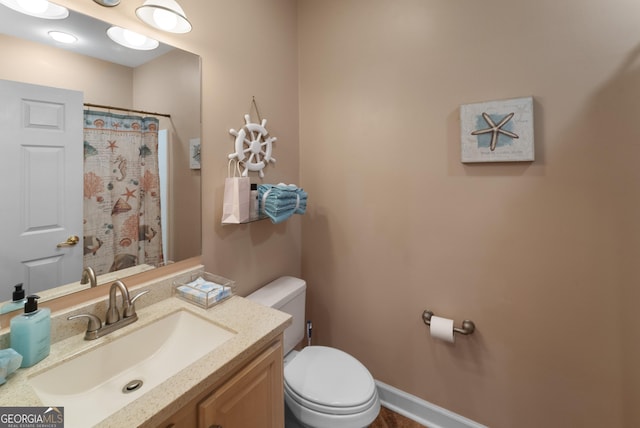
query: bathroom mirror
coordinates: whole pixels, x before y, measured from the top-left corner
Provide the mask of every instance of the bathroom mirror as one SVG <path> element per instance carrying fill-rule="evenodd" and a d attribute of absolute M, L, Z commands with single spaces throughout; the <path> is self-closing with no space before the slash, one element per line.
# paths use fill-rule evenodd
<path fill-rule="evenodd" d="M 161 200 L 162 233 L 147 227 L 141 242 L 156 235 L 164 237 L 160 263 L 129 263 L 118 267 L 115 262 L 105 272 L 98 272 L 98 285 L 171 262 L 201 255 L 201 231 L 200 170 L 195 153 L 199 154 L 199 141 L 201 129 L 200 102 L 200 58 L 196 55 L 161 43 L 158 48 L 146 51 L 133 50 L 116 44 L 107 37 L 108 23 L 71 11 L 69 16 L 61 21 L 29 17 L 0 4 L 0 50 L 3 56 L 0 80 L 52 88 L 83 92 L 83 109 L 126 116 L 157 117 L 160 138 L 165 141 L 157 144 L 164 146 L 163 175 L 160 191 L 165 193 Z M 80 285 L 81 266 L 72 282 L 56 283 L 49 275 L 46 279 L 51 289 L 28 288 L 27 293 L 37 293 L 46 299 L 85 289 L 89 285 Z M 27 275 L 23 270 L 0 281 L 0 303 L 10 299 L 13 286 L 20 281 L 29 287 Z M 50 30 L 75 33 L 80 41 L 67 48 L 57 41 L 46 42 Z M 82 265 L 91 267 L 91 252 L 101 244 L 99 239 L 84 239 L 78 249 L 84 259 Z M 87 184 L 84 180 L 84 195 L 80 197 L 83 222 L 87 223 Z M 15 250 L 15 246 L 7 245 L 3 236 L 0 257 L 5 258 Z M 122 238 L 119 245 L 136 245 L 136 237 L 129 240 Z M 3 181 L 8 182 L 17 179 L 2 171 Z M 87 156 L 86 129 L 84 147 L 79 149 Z M 5 203 L 5 210 L 13 209 L 10 203 Z M 132 193 L 127 196 L 134 199 L 140 193 Z M 81 126 L 87 127 L 86 116 Z M 86 235 L 81 229 L 76 235 Z M 121 166 L 113 164 L 114 171 Z"/>

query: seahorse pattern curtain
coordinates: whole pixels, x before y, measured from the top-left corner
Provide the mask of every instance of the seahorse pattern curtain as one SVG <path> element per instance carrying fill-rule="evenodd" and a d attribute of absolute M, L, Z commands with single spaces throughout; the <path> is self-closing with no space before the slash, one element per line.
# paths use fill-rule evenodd
<path fill-rule="evenodd" d="M 140 264 L 157 265 L 163 263 L 161 231 L 160 196 L 158 172 L 158 132 L 159 122 L 157 118 L 115 114 L 107 112 L 84 110 L 84 266 L 90 266 L 99 274 L 119 270 Z"/>

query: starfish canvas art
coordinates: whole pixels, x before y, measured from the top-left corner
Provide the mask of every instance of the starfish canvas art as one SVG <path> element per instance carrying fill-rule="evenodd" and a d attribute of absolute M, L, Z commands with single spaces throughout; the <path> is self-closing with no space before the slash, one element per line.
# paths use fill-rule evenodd
<path fill-rule="evenodd" d="M 501 162 L 534 161 L 533 118 L 533 97 L 525 97 L 505 100 L 463 105 L 460 109 L 461 133 L 461 159 L 462 163 L 481 162 Z"/>

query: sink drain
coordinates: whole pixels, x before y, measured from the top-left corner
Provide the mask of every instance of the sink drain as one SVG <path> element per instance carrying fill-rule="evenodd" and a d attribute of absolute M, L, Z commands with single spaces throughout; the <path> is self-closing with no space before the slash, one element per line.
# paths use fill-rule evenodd
<path fill-rule="evenodd" d="M 122 388 L 122 392 L 126 394 L 126 393 L 130 393 L 136 391 L 140 388 L 141 388 L 143 384 L 142 380 L 137 379 L 129 382 Z"/>

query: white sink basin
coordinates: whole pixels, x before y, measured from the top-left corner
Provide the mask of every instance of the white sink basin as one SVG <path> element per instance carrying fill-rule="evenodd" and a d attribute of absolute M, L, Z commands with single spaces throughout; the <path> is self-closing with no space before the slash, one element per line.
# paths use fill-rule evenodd
<path fill-rule="evenodd" d="M 180 310 L 106 344 L 33 376 L 29 382 L 45 406 L 64 406 L 66 428 L 93 426 L 141 396 L 233 337 L 235 333 L 186 311 Z"/>

